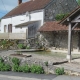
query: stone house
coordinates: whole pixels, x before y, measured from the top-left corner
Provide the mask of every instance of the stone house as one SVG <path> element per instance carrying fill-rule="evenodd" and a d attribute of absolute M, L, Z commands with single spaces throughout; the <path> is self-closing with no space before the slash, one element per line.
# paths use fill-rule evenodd
<path fill-rule="evenodd" d="M 55 48 L 53 49 L 63 50 L 67 50 L 71 48 L 72 51 L 76 51 L 76 52 L 80 51 L 80 6 L 75 9 L 66 17 L 59 22 L 53 21 L 49 21 L 44 24 L 39 30 L 40 31 L 42 35 L 40 36 L 44 37 L 46 42 L 48 46 Z M 70 50 L 69 52 L 71 53 Z M 71 30 L 70 28 L 71 26 Z"/>
<path fill-rule="evenodd" d="M 25 40 L 29 38 L 32 39 L 30 38 L 35 38 L 36 35 L 39 28 L 47 21 L 51 21 L 55 20 L 55 16 L 58 14 L 63 13 L 68 13 L 70 12 L 78 6 L 77 2 L 75 1 L 77 0 L 31 0 L 27 2 L 23 3 L 22 4 L 22 0 L 18 0 L 18 6 L 16 7 L 8 13 L 3 17 L 2 16 L 1 22 L 1 26 L 0 39 L 14 39 Z"/>

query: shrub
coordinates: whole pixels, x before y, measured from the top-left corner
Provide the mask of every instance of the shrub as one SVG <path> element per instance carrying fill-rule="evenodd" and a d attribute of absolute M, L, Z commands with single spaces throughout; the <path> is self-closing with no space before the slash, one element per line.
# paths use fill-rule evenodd
<path fill-rule="evenodd" d="M 4 62 L 4 61 L 2 57 L 0 57 L 0 63 Z"/>
<path fill-rule="evenodd" d="M 65 14 L 57 14 L 55 18 L 57 21 L 61 20 L 69 14 L 67 13 Z"/>
<path fill-rule="evenodd" d="M 26 49 L 30 49 L 30 46 L 27 46 Z"/>
<path fill-rule="evenodd" d="M 2 43 L 2 45 L 5 45 L 7 42 L 7 40 L 3 40 Z"/>
<path fill-rule="evenodd" d="M 8 64 L 4 64 L 3 62 L 1 63 L 0 61 L 0 71 L 10 71 L 11 70 L 11 66 Z"/>
<path fill-rule="evenodd" d="M 13 64 L 18 65 L 20 64 L 20 60 L 17 58 L 12 58 L 12 60 Z"/>
<path fill-rule="evenodd" d="M 45 63 L 45 66 L 48 66 L 48 62 L 47 61 L 43 63 Z"/>
<path fill-rule="evenodd" d="M 18 71 L 19 65 L 15 64 L 12 66 L 12 71 L 18 72 L 19 70 Z"/>
<path fill-rule="evenodd" d="M 24 45 L 22 44 L 18 44 L 18 48 L 23 49 L 24 49 Z"/>
<path fill-rule="evenodd" d="M 9 64 L 5 64 L 4 67 L 3 67 L 5 71 L 10 71 L 11 70 L 11 66 Z"/>
<path fill-rule="evenodd" d="M 22 66 L 18 66 L 18 72 L 23 72 L 23 67 Z"/>
<path fill-rule="evenodd" d="M 56 68 L 55 71 L 56 74 L 58 75 L 62 75 L 66 72 L 64 72 L 64 68 Z"/>
<path fill-rule="evenodd" d="M 4 63 L 0 62 L 0 71 L 4 71 L 4 68 L 2 68 L 6 65 Z"/>
<path fill-rule="evenodd" d="M 30 72 L 30 68 L 27 64 L 23 66 L 23 72 L 27 73 Z"/>
<path fill-rule="evenodd" d="M 31 67 L 31 71 L 32 73 L 43 74 L 44 72 L 43 68 L 40 66 L 36 65 L 32 65 Z"/>

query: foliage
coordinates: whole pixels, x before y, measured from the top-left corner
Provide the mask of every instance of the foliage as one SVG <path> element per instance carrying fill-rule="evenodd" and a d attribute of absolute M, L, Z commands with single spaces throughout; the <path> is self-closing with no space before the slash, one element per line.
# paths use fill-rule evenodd
<path fill-rule="evenodd" d="M 14 57 L 13 59 L 12 57 L 12 60 L 13 64 L 18 65 L 20 64 L 20 60 L 19 59 Z"/>
<path fill-rule="evenodd" d="M 61 20 L 69 14 L 67 13 L 65 14 L 57 14 L 55 18 L 57 21 Z"/>
<path fill-rule="evenodd" d="M 2 41 L 2 45 L 4 45 L 8 42 L 5 40 L 4 40 Z"/>
<path fill-rule="evenodd" d="M 12 71 L 18 72 L 19 70 L 18 71 L 19 65 L 15 64 L 12 66 Z"/>
<path fill-rule="evenodd" d="M 5 64 L 4 67 L 3 67 L 5 71 L 10 71 L 11 70 L 11 66 L 9 64 Z"/>
<path fill-rule="evenodd" d="M 19 72 L 23 72 L 23 67 L 22 66 L 18 66 L 17 70 L 18 69 L 17 71 Z"/>
<path fill-rule="evenodd" d="M 14 43 L 14 42 L 10 40 L 1 40 L 0 42 L 0 46 L 2 46 L 2 49 L 9 49 L 11 45 L 12 47 Z"/>
<path fill-rule="evenodd" d="M 5 64 L 1 62 L 0 63 L 0 71 L 4 71 L 4 68 L 3 68 Z"/>
<path fill-rule="evenodd" d="M 22 72 L 29 73 L 30 72 L 39 74 L 44 73 L 44 69 L 40 66 L 39 65 L 35 65 L 29 66 L 28 64 L 20 66 L 19 63 L 20 65 L 20 60 L 19 59 L 14 57 L 14 58 L 11 59 L 11 60 L 13 64 L 13 65 L 8 64 L 4 63 L 3 58 L 0 58 L 0 71 L 12 71 L 10 70 L 17 72 Z"/>
<path fill-rule="evenodd" d="M 55 71 L 56 74 L 58 75 L 62 75 L 66 72 L 64 72 L 64 68 L 56 68 Z"/>
<path fill-rule="evenodd" d="M 20 49 L 24 49 L 24 45 L 22 44 L 18 44 L 18 48 Z"/>
<path fill-rule="evenodd" d="M 26 49 L 30 49 L 30 46 L 27 46 Z"/>
<path fill-rule="evenodd" d="M 32 73 L 43 74 L 44 72 L 43 68 L 41 66 L 37 65 L 32 65 L 31 67 L 31 71 Z"/>
<path fill-rule="evenodd" d="M 48 61 L 44 62 L 46 66 L 48 66 L 48 62 L 46 62 Z"/>
<path fill-rule="evenodd" d="M 11 66 L 9 64 L 5 64 L 2 62 L 0 62 L 0 71 L 10 71 L 11 70 Z"/>
<path fill-rule="evenodd" d="M 15 43 L 18 44 L 19 42 L 19 40 L 15 40 Z"/>
<path fill-rule="evenodd" d="M 23 72 L 27 73 L 30 72 L 30 68 L 27 64 L 23 66 Z"/>
<path fill-rule="evenodd" d="M 4 61 L 2 57 L 0 57 L 0 63 L 4 62 Z"/>

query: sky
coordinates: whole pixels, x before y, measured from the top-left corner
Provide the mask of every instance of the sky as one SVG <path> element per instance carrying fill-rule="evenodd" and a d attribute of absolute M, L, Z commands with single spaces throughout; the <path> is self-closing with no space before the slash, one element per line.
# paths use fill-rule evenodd
<path fill-rule="evenodd" d="M 0 18 L 7 14 L 7 13 L 18 5 L 18 0 L 0 0 Z M 27 2 L 29 0 L 22 0 L 23 2 Z"/>

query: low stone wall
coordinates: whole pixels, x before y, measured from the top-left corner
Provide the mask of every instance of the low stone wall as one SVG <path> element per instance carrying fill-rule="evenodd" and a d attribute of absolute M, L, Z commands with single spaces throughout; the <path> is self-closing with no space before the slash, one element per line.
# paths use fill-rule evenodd
<path fill-rule="evenodd" d="M 49 47 L 51 47 L 56 50 L 67 50 L 68 48 L 68 32 L 63 31 L 59 32 L 41 32 L 41 37 L 39 38 L 44 39 L 44 43 L 47 43 L 45 44 Z M 79 38 L 78 33 L 75 32 L 72 37 L 72 50 L 75 51 L 75 50 L 78 51 L 78 48 L 79 46 L 80 47 L 79 45 L 78 47 L 78 45 L 79 41 Z"/>
<path fill-rule="evenodd" d="M 20 61 L 20 65 L 22 65 L 26 64 L 31 65 L 36 64 L 42 66 L 44 70 L 46 73 L 50 73 L 54 74 L 55 67 L 54 67 L 53 63 L 49 61 L 48 64 L 48 66 L 46 66 L 45 62 L 46 62 L 48 61 L 44 61 L 40 59 L 31 57 L 22 57 L 24 58 L 20 57 L 17 56 L 18 59 L 19 57 Z M 12 65 L 12 61 L 10 60 L 15 56 L 9 56 L 11 57 L 7 56 L 1 56 L 4 60 L 5 63 L 8 63 Z"/>

